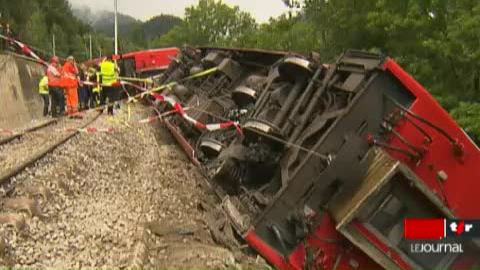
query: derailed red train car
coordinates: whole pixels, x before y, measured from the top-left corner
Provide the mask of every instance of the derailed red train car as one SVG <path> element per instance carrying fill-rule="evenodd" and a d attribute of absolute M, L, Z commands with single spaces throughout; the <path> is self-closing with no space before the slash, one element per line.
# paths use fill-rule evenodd
<path fill-rule="evenodd" d="M 172 47 L 173 48 L 159 48 L 125 53 L 114 57 L 117 60 L 123 76 L 135 77 L 139 76 L 142 77 L 146 77 L 159 74 L 166 70 L 171 62 L 176 57 L 180 49 Z M 104 58 L 101 57 L 84 62 L 87 66 L 98 65 Z"/>
<path fill-rule="evenodd" d="M 123 54 L 121 58 L 125 66 L 134 67 L 135 73 L 142 76 L 146 76 L 155 75 L 160 73 L 167 69 L 172 60 L 178 55 L 179 49 L 174 47 L 170 48 L 161 48 L 145 50 Z"/>
<path fill-rule="evenodd" d="M 182 81 L 173 88 L 171 95 L 184 105 L 192 107 L 191 116 L 207 124 L 226 119 L 238 122 L 242 130 L 241 136 L 232 129 L 200 131 L 178 116 L 173 116 L 165 121 L 194 161 L 200 164 L 213 188 L 222 199 L 222 207 L 230 218 L 232 226 L 248 244 L 278 269 L 472 269 L 479 266 L 480 245 L 475 240 L 462 239 L 463 252 L 428 254 L 414 252 L 411 247 L 415 242 L 404 239 L 404 218 L 440 218 L 469 219 L 480 218 L 480 210 L 477 206 L 476 194 L 479 189 L 480 169 L 480 150 L 429 93 L 389 57 L 357 51 L 347 51 L 333 64 L 322 64 L 317 57 L 253 50 L 202 48 L 184 50 L 168 70 L 163 82 Z M 212 67 L 218 67 L 217 73 L 183 82 L 185 77 Z M 452 238 L 435 242 L 452 243 Z"/>

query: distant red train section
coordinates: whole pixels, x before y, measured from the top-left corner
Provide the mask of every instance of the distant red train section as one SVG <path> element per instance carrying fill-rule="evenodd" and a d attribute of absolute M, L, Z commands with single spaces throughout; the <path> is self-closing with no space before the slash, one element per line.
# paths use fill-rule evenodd
<path fill-rule="evenodd" d="M 169 48 L 161 48 L 137 51 L 125 53 L 114 57 L 118 62 L 123 76 L 149 76 L 158 74 L 167 69 L 172 60 L 177 56 L 179 49 L 174 47 Z M 84 62 L 87 66 L 98 65 L 105 57 L 100 57 Z"/>
<path fill-rule="evenodd" d="M 156 73 L 167 69 L 171 61 L 178 55 L 179 49 L 174 47 L 172 48 L 164 48 L 145 50 L 127 53 L 122 55 L 121 58 L 124 61 L 133 61 L 136 73 L 140 74 L 151 73 Z"/>

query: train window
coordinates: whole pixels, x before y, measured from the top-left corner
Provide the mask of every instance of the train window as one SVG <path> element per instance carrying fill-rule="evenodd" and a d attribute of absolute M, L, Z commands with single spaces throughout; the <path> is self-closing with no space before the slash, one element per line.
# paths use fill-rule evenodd
<path fill-rule="evenodd" d="M 432 203 L 431 203 L 415 189 L 411 187 L 401 174 L 397 174 L 392 179 L 373 200 L 378 202 L 377 207 L 372 207 L 372 209 L 367 209 L 361 220 L 371 231 L 386 242 L 391 246 L 396 248 L 417 264 L 426 269 L 447 268 L 456 258 L 455 254 L 451 254 L 437 253 L 433 254 L 417 253 L 411 252 L 411 246 L 414 242 L 407 240 L 403 237 L 403 224 L 405 218 L 420 218 L 443 217 Z"/>
<path fill-rule="evenodd" d="M 405 263 L 415 269 L 447 269 L 463 258 L 469 259 L 471 254 L 478 254 L 477 247 L 468 242 L 463 245 L 465 256 L 458 253 L 435 252 L 421 253 L 411 247 L 417 244 L 448 244 L 459 243 L 453 239 L 447 239 L 431 241 L 412 241 L 404 238 L 404 218 L 436 218 L 453 217 L 453 213 L 446 208 L 440 198 L 431 191 L 422 180 L 417 177 L 409 168 L 395 160 L 381 150 L 374 150 L 369 153 L 374 157 L 371 161 L 368 172 L 358 188 L 342 198 L 336 199 L 330 208 L 332 214 L 337 224 L 337 229 L 348 239 L 386 269 L 398 269 Z"/>

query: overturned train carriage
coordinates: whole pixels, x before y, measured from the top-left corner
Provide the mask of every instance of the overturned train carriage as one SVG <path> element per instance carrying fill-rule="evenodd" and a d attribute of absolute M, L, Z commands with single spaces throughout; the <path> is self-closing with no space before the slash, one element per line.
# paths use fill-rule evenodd
<path fill-rule="evenodd" d="M 164 83 L 179 82 L 168 92 L 187 108 L 189 116 L 207 125 L 229 120 L 239 124 L 241 132 L 234 128 L 199 129 L 180 116 L 171 116 L 165 122 L 192 160 L 202 167 L 212 187 L 222 199 L 222 205 L 239 235 L 273 265 L 281 269 L 418 269 L 468 269 L 479 265 L 480 248 L 477 242 L 464 240 L 463 253 L 427 255 L 412 252 L 410 242 L 403 238 L 403 219 L 409 217 L 480 218 L 480 208 L 476 207 L 479 175 L 480 151 L 451 118 L 425 90 L 390 58 L 357 51 L 348 51 L 332 64 L 321 63 L 315 55 L 305 56 L 269 51 L 204 48 L 184 48 L 162 79 Z"/>

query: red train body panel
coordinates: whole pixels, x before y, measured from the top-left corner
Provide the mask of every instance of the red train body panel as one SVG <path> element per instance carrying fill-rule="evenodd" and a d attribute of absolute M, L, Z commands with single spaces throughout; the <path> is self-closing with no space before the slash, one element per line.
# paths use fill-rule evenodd
<path fill-rule="evenodd" d="M 393 74 L 416 98 L 409 110 L 427 119 L 444 130 L 457 141 L 460 153 L 456 153 L 455 146 L 439 133 L 427 128 L 428 132 L 434 136 L 431 144 L 425 146 L 426 152 L 422 160 L 418 163 L 414 163 L 395 153 L 389 153 L 395 158 L 407 164 L 428 186 L 434 193 L 441 194 L 445 192 L 445 198 L 448 202 L 448 207 L 459 219 L 480 218 L 480 208 L 476 206 L 480 184 L 476 179 L 480 179 L 480 150 L 451 117 L 426 90 L 397 64 L 389 58 L 385 64 L 385 69 Z M 404 123 L 396 128 L 402 134 L 411 141 L 418 145 L 424 145 L 424 137 L 409 123 Z M 443 192 L 439 187 L 437 176 L 438 171 L 444 171 L 449 178 L 443 183 Z M 392 143 L 396 145 L 401 145 L 396 138 Z"/>
<path fill-rule="evenodd" d="M 135 63 L 135 72 L 140 73 L 165 70 L 169 65 L 172 60 L 178 55 L 179 49 L 177 48 L 161 48 L 157 49 L 153 49 L 127 53 L 121 56 L 122 59 L 128 59 L 133 58 Z"/>

